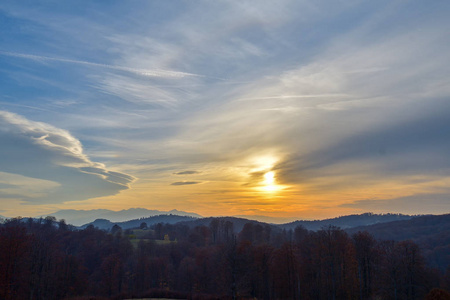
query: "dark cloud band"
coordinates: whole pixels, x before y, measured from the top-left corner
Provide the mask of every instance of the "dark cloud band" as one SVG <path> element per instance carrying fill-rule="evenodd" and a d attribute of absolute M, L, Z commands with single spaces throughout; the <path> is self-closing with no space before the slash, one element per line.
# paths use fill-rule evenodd
<path fill-rule="evenodd" d="M 200 184 L 202 182 L 192 181 L 183 181 L 181 182 L 174 182 L 170 184 L 174 186 L 190 185 Z"/>

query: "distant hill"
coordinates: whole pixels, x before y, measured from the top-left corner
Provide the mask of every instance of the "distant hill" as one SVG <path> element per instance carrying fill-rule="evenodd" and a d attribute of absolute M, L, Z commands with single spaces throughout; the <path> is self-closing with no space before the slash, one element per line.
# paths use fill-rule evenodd
<path fill-rule="evenodd" d="M 269 226 L 274 229 L 278 231 L 278 226 L 276 225 L 266 223 L 253 220 L 245 219 L 246 218 L 228 217 L 210 217 L 206 218 L 203 218 L 195 220 L 187 221 L 181 223 L 181 224 L 189 226 L 191 228 L 198 226 L 209 226 L 212 220 L 217 219 L 227 222 L 227 221 L 233 223 L 233 227 L 234 233 L 239 233 L 243 228 L 245 224 L 250 223 L 255 224 L 259 224 L 265 226 Z"/>
<path fill-rule="evenodd" d="M 335 218 L 330 219 L 309 221 L 304 221 L 300 220 L 285 224 L 278 225 L 280 228 L 288 230 L 293 229 L 300 225 L 309 230 L 315 231 L 319 230 L 324 227 L 331 226 L 335 226 L 344 229 L 381 223 L 383 223 L 401 220 L 409 220 L 416 217 L 414 216 L 398 214 L 383 214 L 363 213 L 365 214 L 343 216 Z"/>
<path fill-rule="evenodd" d="M 192 228 L 198 226 L 208 226 L 214 218 L 233 223 L 234 232 L 239 233 L 246 223 L 260 224 L 265 226 L 269 225 L 275 230 L 293 230 L 300 225 L 309 230 L 317 231 L 324 227 L 330 226 L 336 226 L 345 229 L 361 226 L 390 222 L 400 220 L 409 220 L 415 217 L 413 216 L 397 214 L 378 214 L 366 213 L 358 215 L 352 215 L 339 217 L 331 219 L 308 221 L 302 220 L 284 224 L 272 224 L 239 217 L 214 217 L 200 218 L 198 214 L 177 215 L 184 212 L 175 211 L 178 213 L 166 214 L 161 214 L 157 215 L 158 219 L 154 216 L 147 218 L 134 218 L 131 220 L 116 221 L 102 216 L 101 214 L 97 214 L 94 222 L 90 221 L 86 223 L 80 228 L 84 228 L 90 224 L 101 229 L 109 229 L 116 223 L 124 229 L 129 228 L 138 227 L 142 222 L 146 222 L 148 226 L 162 222 L 172 224 L 180 222 Z M 176 218 L 180 216 L 189 218 Z"/>
<path fill-rule="evenodd" d="M 78 226 L 92 222 L 97 219 L 105 219 L 114 222 L 122 222 L 130 220 L 161 215 L 171 215 L 188 216 L 198 218 L 203 217 L 195 213 L 193 213 L 175 210 L 168 211 L 150 210 L 142 208 L 130 208 L 130 209 L 118 211 L 114 211 L 105 209 L 83 210 L 61 210 L 54 213 L 50 214 L 58 219 L 64 219 L 66 223 Z"/>
<path fill-rule="evenodd" d="M 94 221 L 79 227 L 83 229 L 91 225 L 100 229 L 105 230 L 109 230 L 116 224 L 122 228 L 123 230 L 127 229 L 136 228 L 140 226 L 144 222 L 149 226 L 160 223 L 175 224 L 175 223 L 184 222 L 195 220 L 194 217 L 187 216 L 183 216 L 168 214 L 162 214 L 164 215 L 153 216 L 149 217 L 130 220 L 122 222 L 112 222 L 106 219 L 97 219 Z"/>
<path fill-rule="evenodd" d="M 253 220 L 266 223 L 275 224 L 286 224 L 284 223 L 292 222 L 298 220 L 298 218 L 288 217 L 275 217 L 260 215 L 235 215 L 231 217 L 248 219 L 249 220 Z"/>
<path fill-rule="evenodd" d="M 356 227 L 346 230 L 350 235 L 359 231 L 367 231 L 373 235 L 376 239 L 391 240 L 414 240 L 429 236 L 444 231 L 450 231 L 450 214 L 446 214 L 442 215 L 435 215 L 419 216 L 409 220 L 402 220 L 365 226 Z M 448 238 L 450 242 L 450 234 Z"/>
<path fill-rule="evenodd" d="M 409 220 L 397 221 L 386 223 L 357 227 L 346 230 L 350 235 L 359 231 L 367 231 L 376 238 L 381 240 L 411 240 L 417 244 L 423 251 L 425 257 L 428 261 L 429 265 L 443 270 L 450 265 L 450 213 L 443 215 L 434 215 L 420 216 Z"/>

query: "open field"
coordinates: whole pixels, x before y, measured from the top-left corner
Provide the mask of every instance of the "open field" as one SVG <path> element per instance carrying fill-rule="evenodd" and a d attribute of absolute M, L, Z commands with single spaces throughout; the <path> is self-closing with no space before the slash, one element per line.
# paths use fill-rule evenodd
<path fill-rule="evenodd" d="M 127 234 L 128 237 L 130 241 L 134 248 L 138 248 L 137 247 L 140 241 L 150 242 L 152 241 L 156 243 L 158 245 L 162 245 L 166 244 L 175 243 L 175 241 L 171 241 L 167 239 L 162 240 L 150 238 L 148 237 L 154 236 L 154 230 L 148 229 L 132 229 L 134 230 L 130 230 L 130 234 Z"/>

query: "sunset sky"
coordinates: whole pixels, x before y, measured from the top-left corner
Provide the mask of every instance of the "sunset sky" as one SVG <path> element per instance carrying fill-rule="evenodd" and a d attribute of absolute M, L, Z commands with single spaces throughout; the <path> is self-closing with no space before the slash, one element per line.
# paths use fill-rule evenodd
<path fill-rule="evenodd" d="M 9 217 L 47 214 L 62 209 L 126 209 L 134 207 L 163 210 L 179 209 L 207 216 L 232 215 L 261 215 L 291 219 L 313 219 L 367 212 L 381 213 L 436 214 L 450 213 L 450 1 L 352 1 L 180 1 L 12 1 L 0 1 L 0 215 Z"/>

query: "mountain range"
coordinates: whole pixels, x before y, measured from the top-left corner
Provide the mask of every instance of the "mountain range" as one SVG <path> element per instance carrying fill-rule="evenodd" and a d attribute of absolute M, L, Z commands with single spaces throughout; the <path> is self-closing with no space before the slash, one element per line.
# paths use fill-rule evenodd
<path fill-rule="evenodd" d="M 234 232 L 240 232 L 246 223 L 259 224 L 265 226 L 270 226 L 277 230 L 292 230 L 299 226 L 301 226 L 308 230 L 316 231 L 329 226 L 334 226 L 346 229 L 357 227 L 402 220 L 409 220 L 418 216 L 395 214 L 381 214 L 366 213 L 358 215 L 351 215 L 322 220 L 308 221 L 297 221 L 284 224 L 275 224 L 235 217 L 220 217 L 219 219 L 225 222 L 229 222 L 233 223 Z M 84 224 L 79 228 L 85 228 L 90 225 L 100 229 L 109 230 L 116 224 L 123 229 L 129 229 L 139 227 L 141 223 L 145 222 L 149 226 L 159 223 L 175 224 L 181 222 L 182 224 L 192 228 L 198 226 L 208 226 L 215 217 L 210 217 L 204 218 L 194 214 L 185 213 L 178 211 L 171 211 L 170 214 L 166 213 L 144 217 L 135 218 L 131 220 L 121 221 L 116 221 L 105 218 L 97 218 L 95 221 Z"/>
<path fill-rule="evenodd" d="M 127 221 L 142 218 L 161 215 L 170 215 L 187 216 L 197 218 L 202 218 L 199 214 L 181 211 L 174 209 L 170 211 L 149 210 L 144 208 L 131 208 L 126 210 L 114 211 L 105 209 L 83 210 L 60 210 L 49 215 L 59 219 L 64 219 L 69 224 L 80 226 L 92 222 L 97 219 L 105 219 L 114 223 Z M 46 215 L 41 217 L 48 216 Z"/>
<path fill-rule="evenodd" d="M 272 224 L 279 224 L 280 228 L 288 230 L 293 229 L 299 225 L 301 225 L 309 230 L 318 230 L 323 227 L 331 225 L 339 227 L 343 229 L 360 226 L 370 225 L 374 224 L 400 220 L 408 220 L 414 216 L 398 214 L 379 214 L 365 213 L 358 215 L 351 215 L 322 220 L 296 220 L 293 218 L 280 218 L 264 216 L 247 216 L 241 215 L 232 217 L 238 219 L 252 220 Z M 169 211 L 151 210 L 143 208 L 131 208 L 124 210 L 116 211 L 105 209 L 83 210 L 75 210 L 71 209 L 65 210 L 60 210 L 50 214 L 57 219 L 64 219 L 66 223 L 78 226 L 86 225 L 98 219 L 102 219 L 107 220 L 113 223 L 120 223 L 128 221 L 162 215 L 171 215 L 192 217 L 200 219 L 204 217 L 196 213 L 182 211 L 175 209 Z"/>
<path fill-rule="evenodd" d="M 197 219 L 190 216 L 184 216 L 169 214 L 170 215 L 164 214 L 163 215 L 151 216 L 151 217 L 135 219 L 122 222 L 112 222 L 106 219 L 97 219 L 94 221 L 83 225 L 78 228 L 84 229 L 90 225 L 92 225 L 97 228 L 104 230 L 110 230 L 115 225 L 119 226 L 125 230 L 139 227 L 142 223 L 146 223 L 147 226 L 151 226 L 160 223 L 173 224 L 181 222 L 191 221 Z"/>

